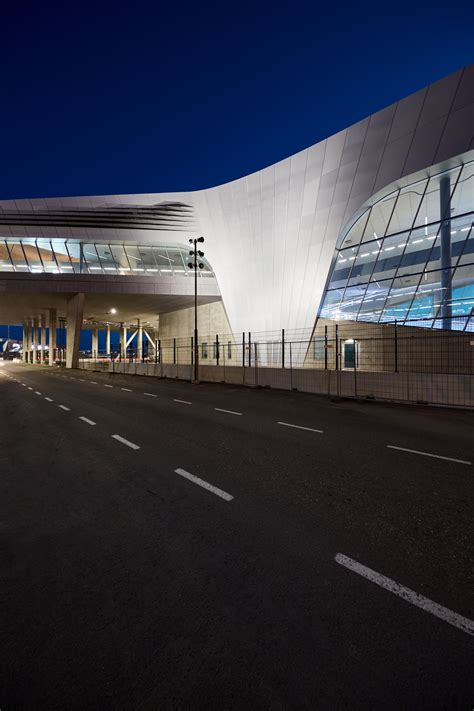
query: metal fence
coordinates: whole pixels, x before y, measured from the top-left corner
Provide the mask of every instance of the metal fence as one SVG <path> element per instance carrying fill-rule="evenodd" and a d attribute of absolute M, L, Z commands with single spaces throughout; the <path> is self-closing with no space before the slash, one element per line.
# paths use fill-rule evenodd
<path fill-rule="evenodd" d="M 199 379 L 205 381 L 299 390 L 326 394 L 332 397 L 355 397 L 422 402 L 470 407 L 474 407 L 474 332 L 430 329 L 392 324 L 377 325 L 354 322 L 319 322 L 314 332 L 292 331 L 212 335 L 199 337 Z M 194 376 L 194 345 L 191 337 L 157 340 L 156 346 L 139 355 L 135 349 L 119 352 L 83 355 L 79 365 L 85 369 L 192 380 Z"/>

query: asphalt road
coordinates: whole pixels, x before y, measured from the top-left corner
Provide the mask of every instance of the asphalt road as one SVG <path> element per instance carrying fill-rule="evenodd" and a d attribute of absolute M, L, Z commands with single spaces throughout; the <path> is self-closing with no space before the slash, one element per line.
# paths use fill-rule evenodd
<path fill-rule="evenodd" d="M 18 709 L 471 709 L 474 703 L 473 538 L 474 413 L 433 408 L 349 401 L 335 402 L 313 395 L 60 370 L 7 363 L 0 370 L 2 410 L 0 566 L 1 674 L 0 709 Z"/>

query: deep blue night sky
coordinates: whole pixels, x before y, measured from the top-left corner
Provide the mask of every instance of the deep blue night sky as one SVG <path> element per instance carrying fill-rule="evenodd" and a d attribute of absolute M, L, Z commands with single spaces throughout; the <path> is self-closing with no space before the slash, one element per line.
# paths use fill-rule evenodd
<path fill-rule="evenodd" d="M 1 20 L 2 85 L 0 198 L 188 190 L 218 184 L 262 168 L 315 142 L 473 60 L 471 32 L 474 18 L 474 3 L 456 1 L 445 4 L 403 2 L 372 5 L 329 3 L 321 9 L 316 2 L 268 3 L 126 3 L 10 3 L 3 5 Z"/>

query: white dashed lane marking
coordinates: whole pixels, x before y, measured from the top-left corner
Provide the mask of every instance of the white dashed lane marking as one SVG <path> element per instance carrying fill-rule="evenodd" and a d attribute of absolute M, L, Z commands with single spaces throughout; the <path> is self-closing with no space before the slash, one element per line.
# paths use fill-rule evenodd
<path fill-rule="evenodd" d="M 230 494 L 197 477 L 183 469 L 176 469 L 175 472 L 182 477 L 187 479 L 193 483 L 200 486 L 205 489 L 218 496 L 226 501 L 231 501 L 234 497 Z"/>
<path fill-rule="evenodd" d="M 474 635 L 474 621 L 459 614 L 425 597 L 387 577 L 369 568 L 342 554 L 338 553 L 334 558 L 337 563 L 358 574 L 406 601 L 454 626 L 470 635 Z"/>
<path fill-rule="evenodd" d="M 48 402 L 53 402 L 53 399 L 49 397 L 46 397 L 45 395 L 45 400 L 50 401 Z"/>
<path fill-rule="evenodd" d="M 216 407 L 215 410 L 221 412 L 234 415 L 242 416 L 243 413 L 237 412 L 219 408 Z"/>
<path fill-rule="evenodd" d="M 61 404 L 62 405 L 57 406 L 60 408 L 66 411 L 70 411 L 70 408 L 67 407 Z"/>
<path fill-rule="evenodd" d="M 140 446 L 124 438 L 117 434 L 115 434 L 111 437 L 118 441 L 134 450 L 136 450 L 140 449 Z"/>
<path fill-rule="evenodd" d="M 85 422 L 90 425 L 95 425 L 97 424 L 93 421 L 83 416 L 79 416 L 79 419 Z"/>
<path fill-rule="evenodd" d="M 35 394 L 40 395 L 41 395 L 43 394 L 39 391 L 35 391 Z"/>
<path fill-rule="evenodd" d="M 132 392 L 132 389 L 122 387 L 121 390 L 129 392 Z"/>
<path fill-rule="evenodd" d="M 449 457 L 425 452 L 391 445 L 387 445 L 387 448 L 406 452 L 420 455 L 433 458 L 450 461 L 462 464 L 470 465 L 473 463 L 470 461 L 457 459 Z"/>
<path fill-rule="evenodd" d="M 114 387 L 112 385 L 104 384 L 104 387 L 110 388 Z"/>
<path fill-rule="evenodd" d="M 178 403 L 190 405 L 192 404 L 191 402 L 178 399 L 173 399 L 174 402 L 178 402 Z"/>
<path fill-rule="evenodd" d="M 146 393 L 142 393 L 147 396 L 154 397 L 156 398 L 157 396 L 156 394 L 148 393 L 144 392 Z"/>
<path fill-rule="evenodd" d="M 311 428 L 304 426 L 299 426 L 297 425 L 279 421 L 278 424 L 284 426 L 290 427 L 313 432 L 318 433 L 323 433 L 323 431 L 321 430 Z"/>

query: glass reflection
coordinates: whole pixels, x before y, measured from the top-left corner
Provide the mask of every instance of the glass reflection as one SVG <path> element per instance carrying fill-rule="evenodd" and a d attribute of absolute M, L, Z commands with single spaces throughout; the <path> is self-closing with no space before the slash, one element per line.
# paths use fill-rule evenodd
<path fill-rule="evenodd" d="M 347 232 L 337 253 L 320 313 L 322 317 L 377 322 L 397 322 L 432 327 L 474 330 L 474 161 L 455 169 L 409 185 L 381 200 L 364 213 Z M 448 179 L 448 202 L 441 207 L 440 184 Z"/>

